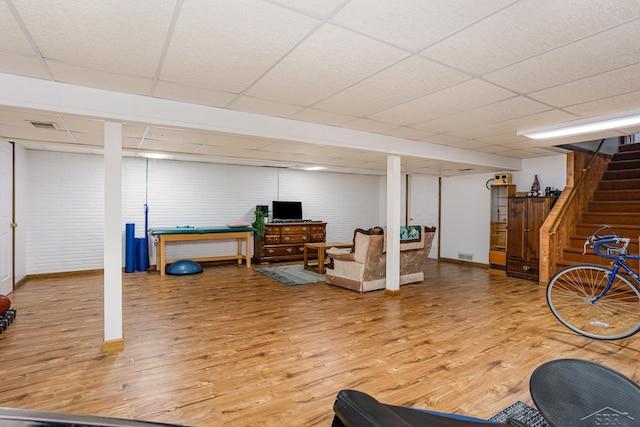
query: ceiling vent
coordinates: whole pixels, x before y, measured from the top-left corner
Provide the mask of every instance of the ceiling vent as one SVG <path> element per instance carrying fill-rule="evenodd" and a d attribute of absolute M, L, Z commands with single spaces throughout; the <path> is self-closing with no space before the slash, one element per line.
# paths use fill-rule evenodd
<path fill-rule="evenodd" d="M 29 121 L 30 124 L 34 127 L 40 129 L 54 130 L 58 130 L 56 123 L 52 122 L 33 121 Z"/>

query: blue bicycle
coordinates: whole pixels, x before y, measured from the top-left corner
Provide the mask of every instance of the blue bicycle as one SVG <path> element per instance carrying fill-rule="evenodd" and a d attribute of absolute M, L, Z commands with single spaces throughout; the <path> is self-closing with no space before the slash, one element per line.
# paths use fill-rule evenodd
<path fill-rule="evenodd" d="M 626 260 L 640 260 L 640 256 L 630 255 L 627 250 L 630 239 L 620 237 L 613 232 L 611 226 L 601 226 L 585 243 L 585 253 L 588 245 L 592 247 L 595 255 L 612 260 L 609 267 L 592 264 L 580 264 L 566 267 L 553 276 L 548 285 L 546 295 L 548 304 L 555 317 L 568 328 L 581 335 L 595 339 L 610 340 L 626 338 L 640 331 L 640 275 L 636 274 L 628 264 Z M 632 283 L 631 278 L 637 283 Z"/>

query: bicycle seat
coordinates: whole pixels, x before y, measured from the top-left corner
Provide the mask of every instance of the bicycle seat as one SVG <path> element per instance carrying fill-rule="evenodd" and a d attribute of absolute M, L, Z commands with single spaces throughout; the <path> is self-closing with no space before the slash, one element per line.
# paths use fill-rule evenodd
<path fill-rule="evenodd" d="M 640 426 L 640 386 L 630 379 L 614 370 L 594 362 L 576 359 L 559 359 L 542 364 L 533 371 L 530 381 L 530 393 L 537 408 L 552 427 L 577 427 L 601 425 Z"/>
<path fill-rule="evenodd" d="M 333 407 L 335 414 L 331 427 L 408 427 L 419 426 L 442 427 L 480 427 L 484 426 L 491 427 L 511 426 L 516 427 L 530 427 L 526 424 L 516 420 L 508 420 L 508 424 L 492 422 L 470 417 L 422 410 L 413 408 L 382 404 L 374 398 L 366 393 L 354 390 L 341 390 L 338 394 Z"/>

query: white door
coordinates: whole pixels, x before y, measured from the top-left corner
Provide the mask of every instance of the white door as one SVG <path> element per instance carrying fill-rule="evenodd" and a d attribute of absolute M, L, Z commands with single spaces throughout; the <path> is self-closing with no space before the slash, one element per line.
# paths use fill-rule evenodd
<path fill-rule="evenodd" d="M 13 232 L 12 224 L 13 216 L 13 199 L 12 195 L 13 191 L 13 147 L 11 143 L 4 141 L 0 141 L 0 294 L 7 295 L 13 291 L 13 242 L 12 238 Z"/>

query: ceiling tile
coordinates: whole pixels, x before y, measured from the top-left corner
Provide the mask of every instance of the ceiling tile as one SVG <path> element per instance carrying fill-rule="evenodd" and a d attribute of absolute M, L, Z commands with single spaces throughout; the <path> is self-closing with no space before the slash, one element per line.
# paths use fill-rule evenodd
<path fill-rule="evenodd" d="M 550 108 L 542 104 L 523 97 L 516 97 L 497 102 L 471 110 L 422 123 L 415 124 L 414 127 L 437 133 L 445 133 L 454 132 L 460 128 L 460 123 L 465 123 L 465 127 L 470 127 L 489 124 L 529 115 L 539 113 Z"/>
<path fill-rule="evenodd" d="M 638 64 L 572 82 L 549 89 L 531 93 L 531 98 L 558 107 L 565 107 L 597 100 L 613 96 L 622 95 L 640 90 L 640 64 Z"/>
<path fill-rule="evenodd" d="M 393 65 L 366 79 L 316 104 L 315 107 L 325 110 L 344 114 L 355 115 L 362 117 L 417 98 L 467 80 L 470 76 L 420 57 L 413 56 Z"/>
<path fill-rule="evenodd" d="M 325 25 L 313 34 L 272 69 L 247 91 L 248 95 L 283 103 L 302 105 L 312 104 L 332 95 L 398 61 L 406 56 L 404 52 L 354 33 L 329 25 Z"/>
<path fill-rule="evenodd" d="M 640 91 L 635 91 L 620 95 L 608 97 L 585 103 L 574 105 L 564 108 L 567 111 L 575 114 L 581 117 L 589 117 L 633 110 L 637 110 L 640 106 Z M 542 125 L 539 124 L 535 126 L 542 126 Z"/>
<path fill-rule="evenodd" d="M 458 112 L 472 109 L 514 96 L 514 93 L 478 79 L 473 79 L 439 91 L 434 93 L 372 115 L 368 118 L 375 120 L 379 120 L 400 125 L 408 125 L 425 122 L 426 120 L 446 116 Z"/>
<path fill-rule="evenodd" d="M 230 146 L 208 146 L 202 146 L 198 151 L 199 154 L 223 157 L 233 157 L 242 158 L 247 156 L 252 150 L 243 148 Z"/>
<path fill-rule="evenodd" d="M 95 88 L 142 95 L 146 95 L 150 92 L 152 81 L 144 78 L 112 73 L 100 70 L 90 69 L 53 61 L 46 61 L 56 81 L 68 83 L 72 83 Z"/>
<path fill-rule="evenodd" d="M 51 0 L 46 2 L 14 1 L 16 7 L 43 56 L 47 59 L 66 63 L 76 66 L 135 76 L 153 77 L 158 66 L 162 49 L 173 11 L 175 2 L 171 0 L 138 0 L 134 2 L 123 0 L 89 2 L 82 0 Z"/>
<path fill-rule="evenodd" d="M 98 120 L 94 120 L 63 115 L 63 121 L 66 125 L 69 130 L 73 132 L 78 132 L 92 134 L 97 135 L 101 138 L 103 138 L 104 130 L 104 121 Z"/>
<path fill-rule="evenodd" d="M 526 93 L 547 88 L 640 62 L 640 45 L 637 41 L 639 23 L 635 21 L 611 29 L 502 69 L 485 76 L 490 81 L 518 92 Z"/>
<path fill-rule="evenodd" d="M 185 86 L 164 81 L 157 81 L 156 85 L 153 91 L 153 96 L 160 98 L 202 105 L 206 105 L 218 107 L 226 107 L 237 95 L 233 93 L 205 89 L 201 88 Z"/>
<path fill-rule="evenodd" d="M 91 146 L 104 147 L 104 137 L 101 135 L 97 135 L 93 133 L 73 132 L 73 138 L 76 143 L 82 145 L 87 145 Z"/>
<path fill-rule="evenodd" d="M 227 146 L 240 149 L 253 150 L 262 148 L 269 145 L 274 141 L 263 138 L 257 138 L 246 136 L 237 136 L 221 134 L 217 134 L 211 141 L 206 144 L 212 146 Z"/>
<path fill-rule="evenodd" d="M 339 6 L 345 1 L 343 0 L 272 0 L 273 3 L 280 4 L 294 10 L 324 18 L 332 13 Z"/>
<path fill-rule="evenodd" d="M 0 22 L 3 22 L 0 26 L 0 51 L 4 51 L 6 53 L 18 53 L 28 55 L 36 55 L 28 40 L 5 2 L 1 2 L 0 5 Z"/>
<path fill-rule="evenodd" d="M 413 52 L 422 49 L 479 19 L 494 12 L 513 0 L 485 0 L 480 2 L 464 0 L 438 0 L 434 1 L 412 0 L 404 0 L 400 8 L 397 3 L 384 0 L 350 0 L 331 20 L 346 27 L 398 46 Z"/>
<path fill-rule="evenodd" d="M 50 142 L 74 143 L 69 134 L 69 133 L 64 130 L 52 130 L 35 128 L 29 125 L 29 127 L 21 126 L 16 127 L 8 126 L 4 126 L 0 131 L 10 136 L 11 139 Z"/>
<path fill-rule="evenodd" d="M 45 68 L 42 62 L 34 56 L 27 56 L 19 54 L 13 54 L 4 52 L 0 52 L 0 72 L 19 75 L 43 79 L 50 79 L 51 77 L 49 73 Z"/>
<path fill-rule="evenodd" d="M 173 153 L 183 153 L 190 154 L 195 152 L 202 146 L 199 144 L 193 144 L 188 142 L 159 140 L 149 139 L 145 138 L 141 145 L 138 148 L 142 150 L 151 151 L 159 151 Z"/>
<path fill-rule="evenodd" d="M 640 2 L 632 1 L 612 2 L 608 0 L 594 0 L 586 2 L 579 0 L 523 0 L 514 3 L 509 7 L 427 49 L 423 54 L 458 69 L 479 75 L 491 72 L 514 63 L 556 48 L 640 16 Z"/>
<path fill-rule="evenodd" d="M 237 0 L 230 2 L 214 2 L 207 0 L 190 0 L 184 3 L 162 68 L 161 79 L 178 84 L 235 93 L 240 93 L 248 87 L 309 33 L 317 25 L 318 21 L 260 0 Z"/>

